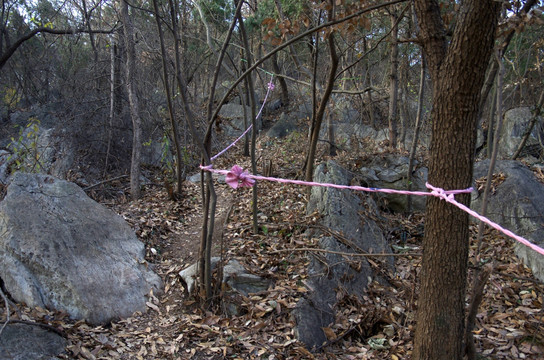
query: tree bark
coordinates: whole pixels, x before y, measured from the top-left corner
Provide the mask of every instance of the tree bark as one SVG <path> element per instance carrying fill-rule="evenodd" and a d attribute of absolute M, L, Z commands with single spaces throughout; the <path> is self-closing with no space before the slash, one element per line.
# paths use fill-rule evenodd
<path fill-rule="evenodd" d="M 330 60 L 330 67 L 326 86 L 317 111 L 314 111 L 315 114 L 310 136 L 310 141 L 305 170 L 305 181 L 312 181 L 313 175 L 315 156 L 319 134 L 325 111 L 334 86 L 334 82 L 338 65 L 339 59 L 336 51 L 333 32 L 331 32 L 327 38 Z M 329 14 L 329 20 L 332 20 L 332 14 Z M 335 11 L 333 9 L 328 11 Z"/>
<path fill-rule="evenodd" d="M 213 180 L 210 173 L 206 172 L 206 179 L 204 187 L 204 181 L 201 181 L 204 207 L 204 215 L 201 242 L 199 259 L 200 263 L 200 276 L 202 283 L 201 287 L 205 293 L 207 303 L 211 302 L 212 296 L 211 279 L 211 248 L 215 225 L 215 217 L 217 197 L 214 187 Z M 217 114 L 212 115 L 213 101 L 215 94 L 215 89 L 225 54 L 237 20 L 237 15 L 240 11 L 242 2 L 239 3 L 235 11 L 235 17 L 232 21 L 222 47 L 218 55 L 212 82 L 210 87 L 210 91 L 207 116 L 208 124 L 203 143 L 203 149 L 204 161 L 207 166 L 211 164 L 209 156 L 211 152 L 211 138 L 214 120 Z M 223 102 L 221 102 L 216 110 L 217 113 Z M 201 171 L 202 177 L 204 180 L 204 175 Z"/>
<path fill-rule="evenodd" d="M 126 77 L 126 84 L 128 95 L 129 105 L 133 128 L 133 135 L 132 152 L 130 180 L 131 196 L 134 201 L 140 197 L 140 169 L 142 142 L 141 138 L 142 134 L 138 98 L 136 88 L 136 60 L 134 34 L 134 27 L 128 11 L 128 4 L 126 0 L 120 0 L 120 14 L 123 27 L 127 54 Z"/>
<path fill-rule="evenodd" d="M 492 0 L 464 0 L 457 15 L 457 23 L 451 40 L 447 41 L 438 1 L 415 0 L 415 7 L 420 26 L 419 38 L 422 43 L 433 85 L 432 134 L 429 174 L 429 184 L 448 190 L 468 188 L 471 184 L 474 155 L 475 133 L 481 87 L 484 81 L 485 72 L 492 50 L 500 7 L 500 3 Z M 413 359 L 461 359 L 463 355 L 464 315 L 468 255 L 469 223 L 468 214 L 434 196 L 427 200 L 425 232 L 423 243 L 424 249 L 422 262 L 420 294 L 418 307 Z M 458 201 L 468 205 L 470 199 L 469 194 L 457 195 Z"/>
<path fill-rule="evenodd" d="M 407 178 L 408 188 L 409 192 L 412 188 L 412 176 L 414 164 L 415 155 L 417 150 L 417 144 L 419 139 L 419 135 L 421 127 L 423 115 L 423 105 L 425 90 L 426 64 L 424 56 L 422 52 L 421 60 L 420 81 L 418 93 L 418 102 L 417 113 L 414 128 L 414 132 L 413 139 L 410 150 L 408 169 Z M 407 211 L 411 213 L 412 200 L 411 196 L 407 196 Z"/>
<path fill-rule="evenodd" d="M 181 194 L 182 174 L 182 164 L 181 147 L 179 139 L 179 132 L 172 100 L 168 78 L 168 71 L 166 47 L 164 41 L 164 37 L 161 24 L 161 19 L 159 16 L 159 10 L 157 0 L 153 0 L 153 3 L 157 25 L 161 50 L 161 54 L 163 73 L 163 80 L 166 96 L 167 103 L 172 131 L 172 135 L 174 143 L 176 160 L 176 178 L 177 182 L 176 187 L 176 194 Z"/>
<path fill-rule="evenodd" d="M 289 104 L 289 98 L 288 87 L 285 78 L 281 77 L 278 77 L 278 81 L 280 86 L 281 94 L 281 98 L 282 106 L 286 108 Z M 274 53 L 271 60 L 272 66 L 273 69 L 275 73 L 279 75 L 281 70 L 279 66 L 277 57 L 277 53 Z"/>
<path fill-rule="evenodd" d="M 110 102 L 108 119 L 107 140 L 107 145 L 103 176 L 105 176 L 108 170 L 110 153 L 113 134 L 113 125 L 119 112 L 119 106 L 120 102 L 119 95 L 120 85 L 119 87 L 120 58 L 118 54 L 118 37 L 114 34 L 111 36 L 110 47 Z"/>
<path fill-rule="evenodd" d="M 201 184 L 203 204 L 203 220 L 201 236 L 201 241 L 199 253 L 199 276 L 201 283 L 201 288 L 206 294 L 207 300 L 211 299 L 211 262 L 207 255 L 211 254 L 211 250 L 206 248 L 207 244 L 211 244 L 214 229 L 214 225 L 216 202 L 216 195 L 210 173 L 206 177 L 207 185 L 205 189 L 202 179 Z M 179 43 L 180 43 L 178 30 L 177 13 L 178 3 L 174 0 L 168 0 L 172 24 L 172 30 L 175 40 L 175 51 L 176 79 L 186 119 L 188 125 L 194 142 L 199 148 L 205 164 L 210 164 L 210 156 L 208 150 L 197 131 L 194 120 L 195 116 L 189 105 L 188 96 L 187 85 L 182 73 Z"/>
<path fill-rule="evenodd" d="M 497 61 L 492 61 L 491 66 L 489 70 L 484 84 L 481 91 L 480 106 L 480 118 L 481 116 L 481 112 L 486 101 L 493 84 L 499 67 Z M 537 3 L 537 0 L 527 0 L 521 10 L 518 16 L 522 16 L 530 11 L 533 6 Z M 502 42 L 501 45 L 502 54 L 505 53 L 516 31 L 511 31 Z"/>
<path fill-rule="evenodd" d="M 373 129 L 377 128 L 375 112 L 374 111 L 374 107 L 372 95 L 372 91 L 368 91 L 368 102 L 366 106 L 367 110 L 369 114 L 370 122 Z M 365 88 L 369 88 L 372 87 L 372 79 L 369 67 L 369 61 L 367 58 L 363 63 L 363 71 L 365 79 Z M 366 55 L 367 52 L 367 41 L 366 36 L 363 36 L 363 48 Z"/>
<path fill-rule="evenodd" d="M 495 86 L 492 92 L 492 100 L 489 109 L 488 119 L 489 119 L 488 123 L 487 140 L 487 157 L 491 159 L 493 148 L 492 144 L 494 140 L 494 135 L 493 130 L 495 127 L 496 102 L 497 100 L 497 86 Z M 480 102 L 482 107 L 483 107 L 485 103 Z M 480 113 L 484 112 L 480 110 Z"/>
<path fill-rule="evenodd" d="M 399 62 L 398 57 L 398 25 L 397 16 L 395 13 L 395 8 L 394 5 L 390 16 L 392 25 L 391 38 L 391 49 L 390 72 L 390 87 L 388 124 L 389 126 L 389 145 L 391 149 L 395 149 L 397 146 L 397 133 L 398 111 L 398 66 Z"/>
<path fill-rule="evenodd" d="M 247 79 L 247 83 L 250 97 L 249 100 L 251 111 L 252 130 L 251 141 L 251 165 L 253 174 L 257 174 L 256 153 L 256 137 L 258 130 L 256 115 L 255 92 L 253 75 L 250 75 Z M 239 10 L 237 13 L 238 23 L 244 47 L 244 51 L 247 61 L 249 67 L 251 67 L 253 63 L 253 58 L 243 19 Z M 258 233 L 258 187 L 256 182 L 252 188 L 252 202 L 253 224 L 253 232 L 256 236 Z M 239 5 L 242 0 L 235 0 L 235 4 Z"/>

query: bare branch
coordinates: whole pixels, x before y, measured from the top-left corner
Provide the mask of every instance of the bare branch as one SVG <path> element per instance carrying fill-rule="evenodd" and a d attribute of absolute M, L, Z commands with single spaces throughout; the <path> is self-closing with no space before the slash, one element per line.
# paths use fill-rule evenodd
<path fill-rule="evenodd" d="M 9 59 L 22 44 L 36 35 L 40 33 L 47 33 L 59 35 L 74 35 L 80 33 L 96 34 L 94 33 L 108 34 L 113 33 L 117 28 L 113 28 L 109 30 L 92 30 L 80 28 L 66 29 L 54 29 L 47 27 L 39 27 L 32 30 L 19 38 L 5 51 L 0 58 L 0 69 L 2 69 L 5 64 Z"/>
<path fill-rule="evenodd" d="M 324 23 L 294 37 L 288 41 L 280 45 L 258 60 L 242 74 L 240 76 L 229 88 L 219 103 L 211 118 L 210 124 L 216 119 L 222 106 L 235 87 L 249 74 L 274 54 L 284 49 L 290 45 L 313 33 L 329 27 L 333 26 L 360 16 L 365 13 L 367 13 L 378 9 L 407 1 L 408 0 L 395 0 L 367 7 L 346 17 Z"/>

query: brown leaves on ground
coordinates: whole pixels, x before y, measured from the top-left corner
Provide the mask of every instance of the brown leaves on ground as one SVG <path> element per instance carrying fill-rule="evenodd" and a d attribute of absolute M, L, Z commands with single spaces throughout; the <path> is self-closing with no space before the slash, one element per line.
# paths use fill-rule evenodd
<path fill-rule="evenodd" d="M 505 174 L 501 172 L 502 173 L 493 173 L 491 183 L 490 192 L 491 194 L 495 194 L 496 190 L 496 188 L 502 184 L 506 179 L 506 175 Z M 476 180 L 477 191 L 481 193 L 485 192 L 485 188 L 487 180 L 487 175 Z"/>
<path fill-rule="evenodd" d="M 158 298 L 150 293 L 147 312 L 103 326 L 94 327 L 82 322 L 71 322 L 65 314 L 53 313 L 43 309 L 18 308 L 12 318 L 49 324 L 66 334 L 70 343 L 63 358 L 73 359 L 405 359 L 411 356 L 417 304 L 418 285 L 423 217 L 420 213 L 407 217 L 385 214 L 387 228 L 392 229 L 387 235 L 396 253 L 405 255 L 395 257 L 396 272 L 389 274 L 390 284 L 372 282 L 361 301 L 338 290 L 335 323 L 323 328 L 329 340 L 315 353 L 310 353 L 296 338 L 295 323 L 289 312 L 308 291 L 306 267 L 310 255 L 301 249 L 317 247 L 318 237 L 312 230 L 318 222 L 318 215 L 305 213 L 307 188 L 274 183 L 259 182 L 259 234 L 252 234 L 251 189 L 232 189 L 218 183 L 220 213 L 233 206 L 223 230 L 222 243 L 216 242 L 214 250 L 218 255 L 223 250 L 224 260 L 236 258 L 249 272 L 274 280 L 274 285 L 266 291 L 219 302 L 224 289 L 218 290 L 218 297 L 212 306 L 205 308 L 194 297 L 186 295 L 178 277 L 178 272 L 194 262 L 198 253 L 201 219 L 200 191 L 198 185 L 186 183 L 182 200 L 175 202 L 169 200 L 164 190 L 154 187 L 145 191 L 145 198 L 136 202 L 119 204 L 114 207 L 134 228 L 147 247 L 147 259 L 164 280 L 166 293 Z M 477 318 L 474 333 L 476 348 L 485 358 L 502 359 L 538 359 L 544 351 L 543 306 L 544 285 L 534 279 L 530 271 L 513 253 L 513 242 L 490 230 L 486 235 L 480 259 L 495 264 Z M 305 143 L 302 134 L 294 133 L 284 140 L 262 139 L 258 145 L 260 159 L 273 159 L 276 176 L 293 178 L 301 171 Z M 249 170 L 249 161 L 232 150 L 228 158 L 223 158 L 216 168 L 229 168 L 236 163 Z M 226 305 L 229 300 L 238 304 L 239 316 L 227 316 Z M 476 244 L 471 244 L 471 259 L 475 258 Z M 501 178 L 500 173 L 494 180 L 495 187 Z M 341 155 L 347 162 L 351 161 L 346 154 Z M 374 261 L 375 266 L 381 266 L 379 261 Z"/>

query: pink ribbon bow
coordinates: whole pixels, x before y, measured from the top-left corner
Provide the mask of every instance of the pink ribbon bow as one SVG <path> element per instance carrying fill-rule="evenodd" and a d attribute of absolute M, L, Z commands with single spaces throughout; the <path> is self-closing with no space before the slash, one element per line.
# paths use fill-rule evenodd
<path fill-rule="evenodd" d="M 244 187 L 252 187 L 256 181 L 248 177 L 249 176 L 248 172 L 243 170 L 242 168 L 235 164 L 231 169 L 226 176 L 226 183 L 230 186 L 235 189 L 239 186 Z"/>

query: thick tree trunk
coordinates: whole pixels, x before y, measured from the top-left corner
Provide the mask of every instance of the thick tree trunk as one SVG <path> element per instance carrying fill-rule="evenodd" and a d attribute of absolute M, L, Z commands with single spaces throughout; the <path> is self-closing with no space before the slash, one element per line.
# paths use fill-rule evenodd
<path fill-rule="evenodd" d="M 131 197 L 135 200 L 140 197 L 140 169 L 142 144 L 141 133 L 141 120 L 139 110 L 138 97 L 136 91 L 136 59 L 135 50 L 134 31 L 133 24 L 128 12 L 128 3 L 124 0 L 120 0 L 121 11 L 120 12 L 123 27 L 127 53 L 126 78 L 126 84 L 127 88 L 130 112 L 133 126 L 133 139 L 132 148 L 131 171 L 130 177 Z"/>
<path fill-rule="evenodd" d="M 475 131 L 479 106 L 480 90 L 485 78 L 485 72 L 492 50 L 500 7 L 500 3 L 492 0 L 464 0 L 457 16 L 457 23 L 451 42 L 446 39 L 438 1 L 415 0 L 415 7 L 420 25 L 419 37 L 422 42 L 433 84 L 432 136 L 429 175 L 429 183 L 446 190 L 467 188 L 471 184 L 474 155 Z M 422 262 L 421 281 L 413 359 L 461 359 L 463 355 L 464 317 L 469 231 L 468 215 L 457 208 L 433 196 L 427 201 L 423 257 Z M 471 196 L 465 194 L 456 196 L 461 203 L 468 204 Z"/>

